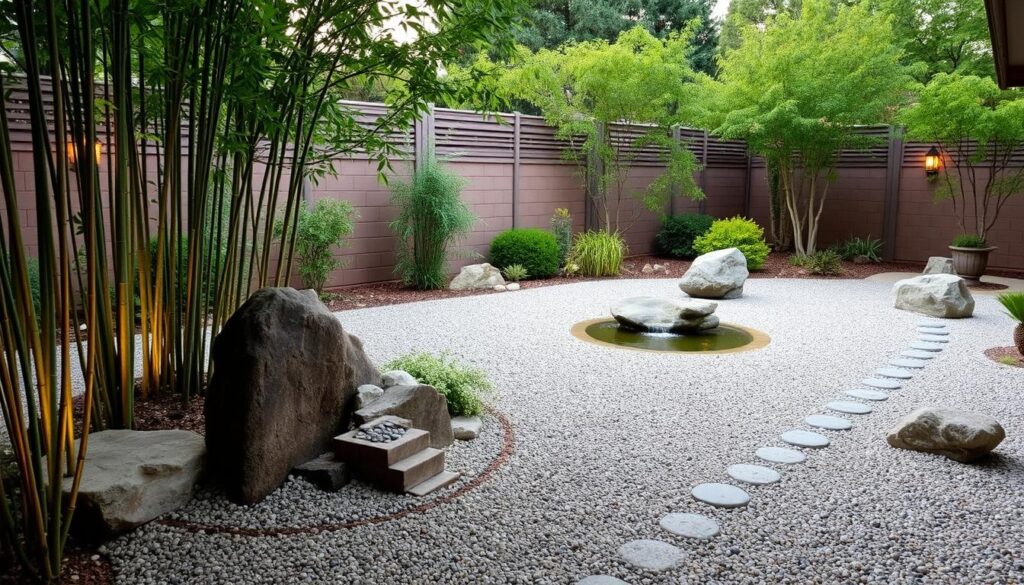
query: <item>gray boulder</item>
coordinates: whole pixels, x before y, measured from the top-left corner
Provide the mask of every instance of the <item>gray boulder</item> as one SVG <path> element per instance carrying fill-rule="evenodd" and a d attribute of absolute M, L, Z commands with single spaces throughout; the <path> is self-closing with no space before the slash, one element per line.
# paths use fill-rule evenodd
<path fill-rule="evenodd" d="M 183 506 L 191 500 L 194 488 L 201 476 L 206 449 L 202 435 L 186 430 L 138 431 L 130 430 L 108 430 L 90 434 L 74 519 L 75 531 L 89 538 L 107 537 L 130 530 Z M 69 495 L 71 487 L 70 477 L 63 482 L 64 495 Z"/>
<path fill-rule="evenodd" d="M 461 269 L 459 274 L 450 282 L 449 289 L 454 290 L 493 289 L 497 286 L 506 284 L 501 272 L 496 268 L 488 263 L 484 263 L 465 266 Z"/>
<path fill-rule="evenodd" d="M 452 431 L 455 439 L 464 441 L 476 439 L 482 429 L 483 422 L 481 416 L 460 416 L 451 418 Z"/>
<path fill-rule="evenodd" d="M 382 376 L 383 387 L 386 389 L 393 386 L 406 385 L 416 385 L 419 383 L 417 379 L 403 370 L 391 370 L 384 373 Z"/>
<path fill-rule="evenodd" d="M 291 469 L 328 450 L 331 439 L 342 430 L 350 417 L 357 388 L 364 384 L 380 385 L 380 374 L 366 356 L 358 339 L 346 333 L 337 318 L 318 300 L 290 288 L 265 288 L 254 293 L 229 319 L 213 344 L 214 373 L 209 385 L 205 405 L 206 441 L 211 474 L 233 501 L 248 504 L 261 500 L 284 481 Z"/>
<path fill-rule="evenodd" d="M 944 257 L 929 257 L 927 264 L 922 274 L 957 274 L 953 264 L 952 258 Z"/>
<path fill-rule="evenodd" d="M 698 331 L 717 327 L 719 323 L 718 318 L 712 314 L 717 309 L 717 303 L 705 301 L 690 301 L 645 296 L 628 298 L 614 304 L 611 308 L 611 314 L 623 328 L 638 331 L 683 333 Z"/>
<path fill-rule="evenodd" d="M 702 298 L 725 299 L 739 298 L 742 294 L 745 281 L 749 275 L 745 257 L 738 248 L 729 248 L 708 253 L 697 257 L 683 276 L 679 284 L 680 289 L 691 297 Z"/>
<path fill-rule="evenodd" d="M 975 302 L 964 280 L 956 275 L 948 274 L 929 274 L 901 280 L 894 284 L 895 305 L 897 309 L 907 310 L 941 318 L 964 318 L 971 317 L 975 306 Z"/>
<path fill-rule="evenodd" d="M 331 492 L 336 491 L 348 484 L 351 479 L 351 470 L 346 462 L 336 459 L 333 452 L 329 452 L 296 467 L 293 471 L 297 476 L 302 477 L 322 490 Z"/>
<path fill-rule="evenodd" d="M 357 387 L 356 402 L 356 409 L 362 408 L 383 396 L 384 390 L 376 385 L 370 384 L 365 384 Z"/>
<path fill-rule="evenodd" d="M 887 434 L 887 441 L 892 447 L 939 454 L 960 462 L 969 462 L 977 459 L 992 451 L 1005 437 L 1005 431 L 998 421 L 989 416 L 950 409 L 925 407 L 918 409 L 899 421 L 895 427 Z"/>
<path fill-rule="evenodd" d="M 354 413 L 355 422 L 358 427 L 382 416 L 393 415 L 410 421 L 412 427 L 428 431 L 430 435 L 430 447 L 442 449 L 451 445 L 454 440 L 446 398 L 430 385 L 412 385 L 394 386 L 386 389 L 382 397 Z"/>

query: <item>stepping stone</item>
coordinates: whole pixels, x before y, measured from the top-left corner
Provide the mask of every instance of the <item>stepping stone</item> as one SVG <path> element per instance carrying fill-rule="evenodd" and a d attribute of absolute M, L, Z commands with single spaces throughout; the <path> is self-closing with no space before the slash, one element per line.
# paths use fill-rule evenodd
<path fill-rule="evenodd" d="M 944 348 L 942 344 L 934 343 L 926 341 L 915 341 L 910 344 L 911 349 L 915 350 L 919 350 L 933 352 L 941 352 Z"/>
<path fill-rule="evenodd" d="M 850 420 L 840 417 L 828 415 L 810 415 L 803 420 L 810 426 L 831 430 L 848 430 L 853 427 Z"/>
<path fill-rule="evenodd" d="M 761 447 L 756 450 L 755 454 L 760 458 L 769 462 L 783 464 L 795 464 L 805 462 L 806 456 L 801 452 L 796 450 L 780 447 Z"/>
<path fill-rule="evenodd" d="M 948 336 L 949 334 L 948 330 L 945 329 L 945 326 L 937 327 L 927 327 L 921 326 L 917 328 L 917 332 L 922 334 L 926 334 L 944 336 Z"/>
<path fill-rule="evenodd" d="M 940 321 L 930 320 L 922 320 L 917 323 L 918 327 L 937 328 L 945 328 L 946 324 Z"/>
<path fill-rule="evenodd" d="M 906 369 L 891 367 L 883 367 L 875 371 L 876 375 L 888 378 L 892 378 L 904 380 L 911 379 L 914 374 Z"/>
<path fill-rule="evenodd" d="M 659 523 L 661 527 L 671 533 L 689 538 L 702 539 L 709 539 L 720 534 L 720 527 L 717 521 L 704 515 L 688 513 L 670 513 L 663 517 Z"/>
<path fill-rule="evenodd" d="M 578 581 L 576 585 L 629 585 L 628 583 L 612 576 L 604 575 L 595 575 L 586 577 Z"/>
<path fill-rule="evenodd" d="M 797 446 L 811 448 L 823 448 L 829 445 L 829 439 L 823 435 L 813 432 L 801 430 L 792 430 L 784 432 L 780 438 L 785 442 Z"/>
<path fill-rule="evenodd" d="M 662 571 L 673 567 L 680 563 L 683 557 L 682 551 L 677 547 L 665 542 L 654 540 L 635 540 L 622 545 L 618 550 L 620 556 L 626 561 L 638 567 L 653 571 Z"/>
<path fill-rule="evenodd" d="M 716 507 L 731 508 L 746 506 L 750 500 L 749 494 L 740 488 L 729 484 L 715 483 L 705 483 L 695 486 L 691 491 L 692 496 L 699 501 L 704 502 Z"/>
<path fill-rule="evenodd" d="M 775 470 L 765 466 L 746 464 L 737 464 L 727 467 L 727 474 L 734 479 L 746 483 L 757 485 L 765 485 L 775 483 L 781 480 L 781 475 Z"/>
<path fill-rule="evenodd" d="M 864 389 L 860 388 L 855 388 L 845 392 L 846 395 L 856 398 L 875 401 L 883 401 L 888 398 L 888 394 L 877 390 Z"/>
<path fill-rule="evenodd" d="M 948 338 L 940 335 L 924 334 L 918 335 L 918 340 L 920 341 L 938 343 L 949 343 Z"/>
<path fill-rule="evenodd" d="M 831 401 L 826 406 L 830 409 L 839 412 L 850 414 L 863 415 L 871 413 L 873 409 L 868 405 L 860 402 L 850 401 Z"/>
<path fill-rule="evenodd" d="M 928 351 L 917 349 L 910 349 L 902 351 L 900 355 L 906 357 L 912 358 L 920 360 L 927 360 L 934 359 L 935 355 L 932 351 Z"/>
<path fill-rule="evenodd" d="M 927 363 L 920 359 L 901 358 L 897 358 L 889 361 L 888 363 L 893 366 L 901 368 L 919 369 L 923 369 Z"/>
<path fill-rule="evenodd" d="M 889 390 L 895 390 L 901 388 L 901 383 L 893 379 L 883 378 L 868 378 L 861 381 L 863 385 L 875 388 Z"/>

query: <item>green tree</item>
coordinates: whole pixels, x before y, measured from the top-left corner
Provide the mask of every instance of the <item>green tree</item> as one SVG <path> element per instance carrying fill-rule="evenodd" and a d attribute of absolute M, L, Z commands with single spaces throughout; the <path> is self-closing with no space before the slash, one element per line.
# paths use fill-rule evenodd
<path fill-rule="evenodd" d="M 793 233 L 793 244 L 798 255 L 812 254 L 816 249 L 818 226 L 840 149 L 864 146 L 864 140 L 854 131 L 857 125 L 885 122 L 904 97 L 913 80 L 901 60 L 902 54 L 895 43 L 887 16 L 871 14 L 865 5 L 835 8 L 826 0 L 805 0 L 799 18 L 784 13 L 769 19 L 763 30 L 754 26 L 746 27 L 740 47 L 726 53 L 720 64 L 720 82 L 707 82 L 708 123 L 724 138 L 746 139 L 750 148 L 779 169 L 780 190 Z"/>
<path fill-rule="evenodd" d="M 770 18 L 783 13 L 798 17 L 802 3 L 801 0 L 730 0 L 727 12 L 721 26 L 719 41 L 720 52 L 738 48 L 742 43 L 743 39 L 743 31 L 750 26 L 763 26 Z"/>
<path fill-rule="evenodd" d="M 671 139 L 671 126 L 693 120 L 692 106 L 695 102 L 694 74 L 685 63 L 688 36 L 674 33 L 664 40 L 658 39 L 640 26 L 621 34 L 615 44 L 601 40 L 569 45 L 557 50 L 542 49 L 503 75 L 501 82 L 505 92 L 534 104 L 541 110 L 548 123 L 556 127 L 559 138 L 574 141 L 566 155 L 586 164 L 586 174 L 596 182 L 596 189 L 591 189 L 590 195 L 603 213 L 604 228 L 614 233 L 623 228 L 620 213 L 625 197 L 639 196 L 652 211 L 662 212 L 673 184 L 680 185 L 684 194 L 701 199 L 703 194 L 692 179 L 698 164 L 689 150 Z M 664 151 L 668 169 L 643 192 L 629 193 L 625 184 L 628 172 L 638 153 L 648 146 L 658 146 Z M 613 133 L 613 126 L 624 121 L 643 124 L 634 128 L 637 132 L 631 135 Z"/>
<path fill-rule="evenodd" d="M 953 2 L 946 0 L 882 0 L 880 10 L 892 16 L 895 36 L 905 52 L 905 62 L 920 64 L 920 70 L 917 75 L 919 81 L 926 82 L 938 73 L 958 73 L 966 75 L 993 76 L 994 69 L 988 25 L 983 0 L 965 0 Z"/>
<path fill-rule="evenodd" d="M 961 232 L 977 235 L 984 239 L 1009 199 L 1024 192 L 1024 167 L 1011 165 L 1014 153 L 1024 148 L 1024 96 L 1014 91 L 1001 91 L 990 77 L 963 76 L 938 73 L 921 91 L 917 103 L 900 114 L 900 121 L 907 126 L 908 138 L 938 143 L 942 151 L 944 163 L 935 196 L 937 200 L 948 199 L 952 201 Z"/>

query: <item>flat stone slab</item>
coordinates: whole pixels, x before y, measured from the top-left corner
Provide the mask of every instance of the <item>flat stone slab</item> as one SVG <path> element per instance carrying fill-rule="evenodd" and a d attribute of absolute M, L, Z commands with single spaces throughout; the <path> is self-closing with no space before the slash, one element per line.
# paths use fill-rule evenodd
<path fill-rule="evenodd" d="M 852 397 L 866 400 L 879 401 L 887 400 L 888 394 L 882 391 L 858 388 L 847 390 L 845 394 Z"/>
<path fill-rule="evenodd" d="M 941 335 L 927 334 L 921 334 L 918 336 L 918 340 L 921 341 L 937 343 L 949 343 L 949 339 L 946 337 Z"/>
<path fill-rule="evenodd" d="M 922 334 L 926 334 L 944 336 L 948 336 L 949 334 L 948 330 L 944 326 L 921 326 L 917 327 L 917 332 Z"/>
<path fill-rule="evenodd" d="M 763 460 L 774 463 L 785 464 L 795 464 L 805 462 L 806 456 L 801 452 L 796 450 L 780 447 L 761 447 L 756 450 L 755 454 Z"/>
<path fill-rule="evenodd" d="M 618 551 L 620 556 L 629 563 L 641 568 L 653 571 L 663 571 L 671 568 L 680 563 L 683 557 L 682 551 L 677 547 L 665 542 L 654 540 L 635 540 L 623 544 Z"/>
<path fill-rule="evenodd" d="M 887 378 L 891 378 L 903 380 L 907 380 L 912 378 L 914 374 L 906 369 L 893 367 L 884 367 L 876 370 L 874 374 Z"/>
<path fill-rule="evenodd" d="M 922 320 L 917 323 L 917 327 L 936 328 L 944 328 L 948 325 L 940 321 L 930 320 Z"/>
<path fill-rule="evenodd" d="M 888 361 L 889 365 L 900 368 L 923 369 L 927 363 L 926 361 L 920 359 L 902 358 L 898 358 Z"/>
<path fill-rule="evenodd" d="M 807 424 L 811 426 L 831 430 L 848 430 L 853 427 L 850 420 L 840 417 L 828 415 L 818 415 L 810 415 L 804 419 Z"/>
<path fill-rule="evenodd" d="M 933 352 L 940 352 L 945 348 L 942 344 L 925 341 L 915 341 L 910 344 L 910 348 L 915 350 L 919 350 Z"/>
<path fill-rule="evenodd" d="M 755 485 L 765 485 L 775 483 L 781 480 L 781 475 L 775 470 L 765 466 L 748 464 L 736 464 L 727 467 L 727 474 L 735 480 Z"/>
<path fill-rule="evenodd" d="M 727 508 L 735 508 L 744 506 L 748 504 L 750 500 L 749 494 L 740 488 L 729 484 L 715 483 L 705 483 L 695 486 L 691 491 L 692 496 L 699 501 L 707 503 L 713 506 Z"/>
<path fill-rule="evenodd" d="M 831 401 L 826 405 L 829 409 L 847 414 L 864 415 L 871 413 L 873 410 L 871 406 L 860 402 L 850 401 Z"/>
<path fill-rule="evenodd" d="M 782 433 L 781 438 L 784 442 L 797 446 L 811 448 L 822 448 L 827 447 L 830 443 L 828 438 L 818 433 L 802 430 L 791 430 Z"/>
<path fill-rule="evenodd" d="M 586 577 L 578 581 L 576 585 L 629 585 L 628 583 L 612 576 L 604 575 L 595 575 Z"/>
<path fill-rule="evenodd" d="M 720 527 L 717 521 L 704 515 L 688 513 L 669 513 L 660 520 L 659 525 L 667 531 L 683 537 L 699 539 L 709 539 L 720 534 Z"/>
<path fill-rule="evenodd" d="M 923 350 L 917 349 L 909 349 L 901 352 L 900 355 L 906 357 L 912 358 L 920 360 L 928 360 L 933 359 L 936 357 L 934 352 L 930 351 Z"/>
<path fill-rule="evenodd" d="M 874 388 L 889 390 L 895 390 L 901 388 L 900 382 L 887 378 L 866 378 L 861 381 L 861 384 Z"/>

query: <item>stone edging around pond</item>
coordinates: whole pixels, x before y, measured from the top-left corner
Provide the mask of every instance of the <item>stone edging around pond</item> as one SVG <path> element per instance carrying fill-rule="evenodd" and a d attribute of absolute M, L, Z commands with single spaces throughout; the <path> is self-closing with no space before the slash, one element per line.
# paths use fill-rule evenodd
<path fill-rule="evenodd" d="M 182 529 L 192 532 L 201 532 L 209 534 L 227 534 L 250 537 L 282 536 L 325 533 L 355 528 L 362 526 L 380 524 L 415 514 L 421 514 L 454 500 L 475 489 L 487 481 L 508 462 L 516 447 L 516 437 L 512 424 L 506 415 L 492 407 L 488 407 L 486 411 L 498 421 L 502 434 L 502 447 L 499 453 L 483 471 L 458 489 L 411 508 L 380 516 L 339 523 L 328 523 L 310 526 L 259 529 L 224 526 L 181 520 L 168 519 L 155 521 L 160 525 Z"/>
<path fill-rule="evenodd" d="M 591 325 L 613 320 L 609 318 L 597 318 L 579 322 L 573 325 L 570 331 L 573 336 L 582 341 L 592 344 L 622 350 L 661 354 L 704 355 L 712 355 L 738 353 L 763 349 L 771 342 L 771 338 L 767 333 L 751 328 L 731 323 L 724 323 L 720 324 L 744 331 L 753 337 L 752 341 L 742 346 L 730 349 L 702 351 L 669 351 L 621 346 L 596 339 L 586 333 L 586 329 Z"/>

